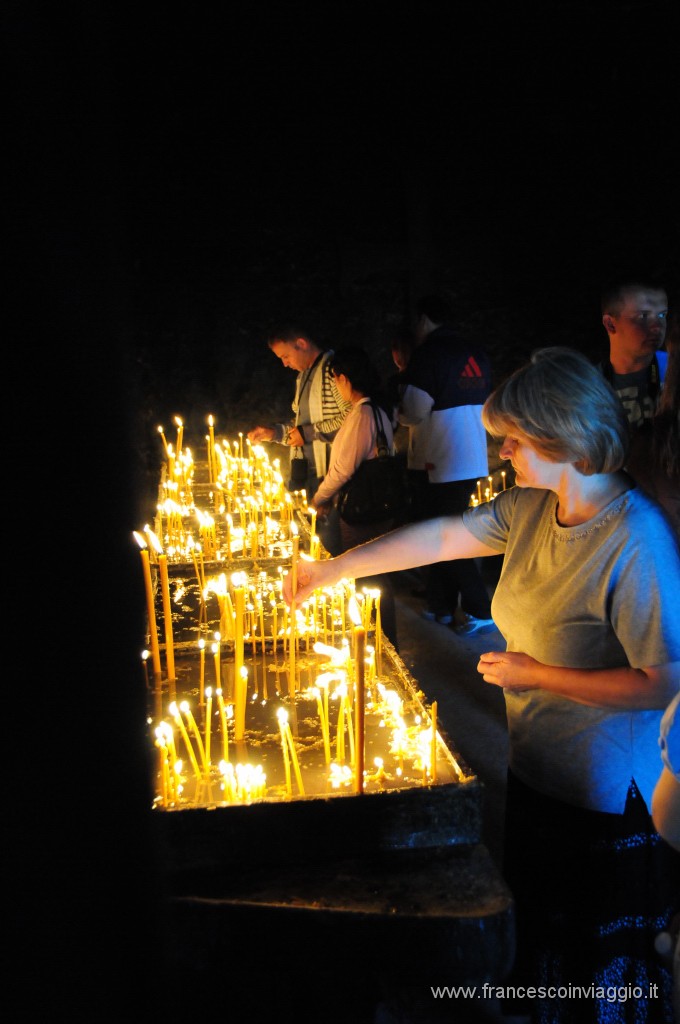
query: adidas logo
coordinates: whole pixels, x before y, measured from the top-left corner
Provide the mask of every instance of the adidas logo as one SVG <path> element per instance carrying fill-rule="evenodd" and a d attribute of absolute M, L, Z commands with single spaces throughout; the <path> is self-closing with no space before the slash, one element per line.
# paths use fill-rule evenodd
<path fill-rule="evenodd" d="M 469 378 L 473 377 L 480 378 L 482 377 L 482 372 L 476 360 L 471 356 L 468 360 L 461 376 Z"/>
<path fill-rule="evenodd" d="M 459 387 L 466 390 L 486 388 L 486 383 L 482 371 L 474 357 L 470 356 L 467 361 L 466 365 L 459 378 Z"/>

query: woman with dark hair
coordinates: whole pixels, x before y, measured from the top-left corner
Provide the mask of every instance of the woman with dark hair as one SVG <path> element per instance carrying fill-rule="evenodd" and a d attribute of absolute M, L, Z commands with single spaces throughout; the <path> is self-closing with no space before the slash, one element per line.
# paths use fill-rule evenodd
<path fill-rule="evenodd" d="M 680 854 L 661 840 L 649 814 L 658 772 L 658 741 L 661 717 L 680 686 L 680 556 L 678 540 L 663 510 L 623 471 L 630 443 L 627 419 L 615 391 L 586 357 L 567 347 L 540 350 L 488 397 L 481 416 L 488 432 L 502 438 L 500 456 L 512 462 L 517 485 L 463 514 L 410 524 L 328 560 L 300 565 L 297 596 L 301 601 L 315 589 L 367 571 L 389 572 L 450 559 L 503 555 L 503 566 L 493 599 L 493 616 L 508 648 L 481 654 L 478 669 L 485 682 L 503 688 L 508 722 L 510 759 L 508 778 L 504 874 L 516 899 L 517 957 L 511 982 L 527 997 L 511 1008 L 541 1022 L 664 1022 L 671 1019 L 670 972 L 654 951 L 654 939 L 680 908 Z M 284 596 L 290 601 L 290 583 L 284 580 Z"/>
<path fill-rule="evenodd" d="M 380 378 L 368 354 L 360 347 L 346 346 L 335 351 L 331 360 L 331 372 L 337 389 L 343 400 L 351 403 L 351 408 L 333 441 L 328 471 L 309 503 L 321 517 L 329 515 L 333 510 L 345 485 L 364 461 L 376 457 L 378 441 L 374 410 L 378 417 L 387 440 L 388 447 L 393 451 L 393 428 L 380 389 Z M 381 619 L 384 632 L 398 651 L 395 605 L 393 589 L 388 575 L 378 577 L 370 574 L 356 580 L 357 586 L 376 587 L 381 591 Z M 350 524 L 340 516 L 339 524 L 341 552 L 389 531 L 394 526 L 394 520 L 390 519 L 368 524 Z"/>

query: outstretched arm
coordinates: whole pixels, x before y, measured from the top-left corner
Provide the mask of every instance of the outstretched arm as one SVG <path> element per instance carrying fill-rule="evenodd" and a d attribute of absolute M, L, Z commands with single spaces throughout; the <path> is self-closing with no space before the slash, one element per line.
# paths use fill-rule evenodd
<path fill-rule="evenodd" d="M 454 559 L 495 555 L 499 552 L 477 540 L 465 527 L 460 516 L 446 516 L 405 526 L 356 547 L 334 558 L 318 561 L 300 560 L 298 564 L 296 594 L 292 595 L 290 574 L 284 578 L 283 595 L 289 605 L 294 596 L 297 601 L 306 599 L 315 589 L 333 584 L 343 578 L 359 578 Z"/>

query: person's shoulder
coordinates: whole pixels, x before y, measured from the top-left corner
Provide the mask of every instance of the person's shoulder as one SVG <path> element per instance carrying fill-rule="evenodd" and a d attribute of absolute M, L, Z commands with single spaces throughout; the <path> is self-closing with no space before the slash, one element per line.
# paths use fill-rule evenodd
<path fill-rule="evenodd" d="M 667 543 L 680 555 L 678 548 L 678 538 L 667 513 L 660 503 L 641 486 L 637 482 L 626 494 L 627 498 L 626 515 L 631 534 L 634 538 L 639 538 L 641 544 L 643 536 L 648 541 L 660 546 Z"/>

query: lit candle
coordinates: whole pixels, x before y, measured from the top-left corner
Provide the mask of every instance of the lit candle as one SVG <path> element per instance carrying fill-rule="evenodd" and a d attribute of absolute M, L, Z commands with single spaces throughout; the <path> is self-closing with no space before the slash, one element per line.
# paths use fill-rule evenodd
<path fill-rule="evenodd" d="M 149 554 L 146 541 L 138 532 L 134 531 L 134 535 L 141 549 L 140 553 L 142 562 L 145 585 L 149 631 L 154 675 L 154 691 L 157 697 L 157 714 L 160 719 L 161 671 L 160 653 L 155 613 L 153 589 L 150 567 Z"/>
<path fill-rule="evenodd" d="M 226 539 L 227 555 L 227 559 L 230 560 L 232 556 L 231 539 L 232 517 L 230 513 L 225 514 L 226 530 Z"/>
<path fill-rule="evenodd" d="M 290 530 L 292 540 L 291 563 L 291 571 L 292 593 L 294 597 L 297 589 L 297 579 L 299 552 L 299 537 L 297 525 L 291 521 Z"/>
<path fill-rule="evenodd" d="M 290 766 L 290 757 L 288 745 L 284 727 L 284 720 L 281 713 L 286 714 L 284 709 L 280 709 L 277 716 L 279 723 L 281 741 L 284 765 L 287 795 L 290 797 L 292 794 L 292 790 Z"/>
<path fill-rule="evenodd" d="M 481 482 L 479 479 L 477 482 L 477 498 L 479 504 L 480 502 L 480 505 L 482 501 L 481 486 Z"/>
<path fill-rule="evenodd" d="M 163 807 L 167 806 L 168 798 L 168 785 L 169 781 L 168 764 L 168 752 L 167 748 L 162 741 L 157 730 L 156 735 L 157 735 L 156 744 L 159 750 L 159 771 L 161 783 L 161 803 Z"/>
<path fill-rule="evenodd" d="M 180 709 L 186 717 L 190 727 L 195 737 L 202 763 L 205 770 L 207 771 L 207 764 L 205 750 L 202 738 L 196 722 L 189 705 L 185 700 L 180 706 Z"/>
<path fill-rule="evenodd" d="M 208 687 L 206 691 L 207 704 L 206 707 L 205 732 L 205 764 L 207 770 L 210 763 L 211 733 L 212 696 L 212 688 Z"/>
<path fill-rule="evenodd" d="M 297 576 L 299 549 L 299 537 L 296 524 L 291 522 L 290 529 L 292 540 L 291 578 L 293 599 L 290 605 L 290 631 L 289 654 L 289 696 L 292 701 L 295 697 L 296 683 L 296 605 L 294 597 L 297 590 Z"/>
<path fill-rule="evenodd" d="M 364 786 L 364 742 L 365 720 L 365 647 L 366 633 L 364 627 L 356 627 L 355 634 L 356 643 L 355 688 L 356 720 L 356 793 L 362 793 Z"/>
<path fill-rule="evenodd" d="M 242 741 L 245 733 L 245 717 L 247 690 L 248 672 L 247 667 L 241 666 L 238 674 L 235 678 L 235 703 L 234 710 L 235 732 L 234 738 L 236 742 Z"/>
<path fill-rule="evenodd" d="M 505 490 L 506 488 L 506 471 L 503 470 L 501 473 L 502 479 L 502 489 Z"/>
<path fill-rule="evenodd" d="M 430 759 L 431 765 L 431 777 L 432 781 L 437 781 L 437 716 L 438 706 L 437 701 L 433 701 L 431 708 L 431 725 L 432 729 L 431 740 L 431 755 Z"/>
<path fill-rule="evenodd" d="M 294 770 L 300 795 L 304 796 L 305 792 L 294 742 L 288 721 L 288 713 L 284 708 L 280 708 L 277 712 L 283 745 L 287 747 Z M 287 783 L 289 787 L 289 794 L 292 792 L 289 780 L 289 768 L 287 774 Z"/>
<path fill-rule="evenodd" d="M 200 666 L 199 689 L 199 702 L 200 706 L 204 706 L 204 694 L 205 672 L 205 640 L 202 638 L 198 640 L 198 645 L 200 653 Z"/>
<path fill-rule="evenodd" d="M 210 483 L 214 483 L 215 475 L 214 471 L 215 465 L 215 450 L 214 425 L 213 416 L 209 415 L 208 419 L 209 429 L 209 477 Z"/>
<path fill-rule="evenodd" d="M 259 620 L 259 625 L 261 637 L 261 648 L 263 659 L 266 653 L 265 646 L 264 611 L 263 600 L 261 594 L 258 594 L 257 600 L 258 604 Z"/>
<path fill-rule="evenodd" d="M 317 700 L 317 706 L 322 734 L 326 764 L 330 764 L 331 757 L 330 752 L 329 725 L 328 727 L 327 707 L 328 681 L 324 687 L 325 700 L 322 698 L 321 691 L 317 686 L 313 691 Z"/>
<path fill-rule="evenodd" d="M 164 428 L 162 426 L 158 426 L 158 431 L 162 439 L 164 447 L 166 458 L 169 454 L 168 445 L 164 432 Z"/>
<path fill-rule="evenodd" d="M 172 702 L 168 708 L 173 717 L 179 729 L 183 739 L 193 767 L 196 776 L 200 781 L 201 775 L 201 770 L 196 757 L 191 740 L 187 732 L 183 721 L 179 713 L 176 703 Z"/>
<path fill-rule="evenodd" d="M 276 660 L 277 649 L 278 627 L 278 606 L 275 598 L 271 598 L 272 620 L 272 633 L 273 655 Z"/>
<path fill-rule="evenodd" d="M 219 712 L 222 737 L 223 755 L 223 760 L 228 763 L 229 757 L 229 746 L 226 709 L 224 703 L 222 690 L 218 688 L 216 692 L 218 703 Z"/>
<path fill-rule="evenodd" d="M 145 649 L 141 654 L 145 680 L 145 686 L 148 691 L 150 687 L 148 669 L 148 659 L 150 655 L 149 651 Z"/>
<path fill-rule="evenodd" d="M 381 611 L 381 592 L 379 589 L 375 591 L 375 649 L 377 654 L 382 654 L 382 634 Z"/>
<path fill-rule="evenodd" d="M 163 553 L 158 556 L 160 572 L 163 604 L 166 650 L 166 661 L 171 701 L 175 696 L 175 681 L 176 683 L 174 656 L 174 647 L 172 625 L 172 618 L 167 561 L 167 556 Z"/>
<path fill-rule="evenodd" d="M 216 688 L 221 688 L 221 671 L 220 648 L 220 641 L 221 635 L 217 632 L 215 635 L 216 639 L 211 648 L 214 657 L 215 679 L 215 684 Z"/>
<path fill-rule="evenodd" d="M 243 578 L 242 574 L 234 574 L 231 580 L 235 583 L 234 594 L 234 673 L 235 687 L 240 675 L 240 671 L 243 665 L 244 655 L 244 626 L 245 604 L 245 592 L 244 587 L 240 584 Z"/>
<path fill-rule="evenodd" d="M 340 700 L 337 720 L 336 741 L 336 760 L 340 763 L 344 762 L 345 752 L 344 734 L 345 726 L 345 713 L 346 691 L 346 685 L 342 684 L 336 690 L 340 695 Z"/>

